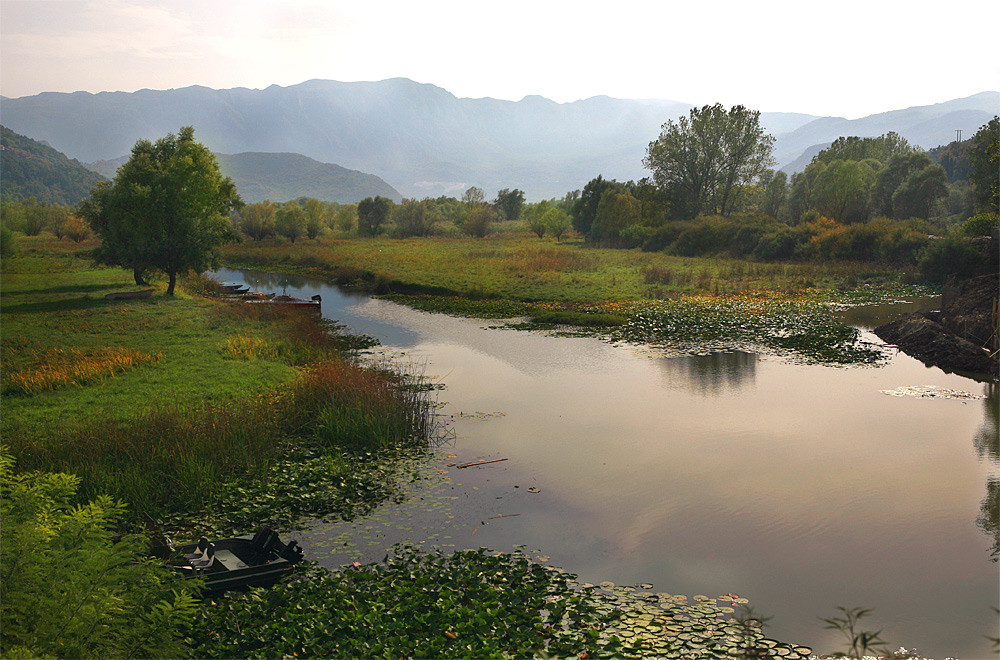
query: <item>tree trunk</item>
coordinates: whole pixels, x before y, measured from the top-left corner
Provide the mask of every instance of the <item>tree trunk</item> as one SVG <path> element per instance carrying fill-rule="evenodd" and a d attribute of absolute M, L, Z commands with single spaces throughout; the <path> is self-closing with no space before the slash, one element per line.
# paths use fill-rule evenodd
<path fill-rule="evenodd" d="M 168 274 L 169 280 L 168 287 L 166 291 L 166 296 L 173 296 L 176 282 L 176 272 L 170 271 Z"/>
<path fill-rule="evenodd" d="M 149 283 L 144 279 L 143 274 L 144 269 L 138 268 L 133 268 L 133 275 L 135 282 L 136 286 L 149 286 Z"/>

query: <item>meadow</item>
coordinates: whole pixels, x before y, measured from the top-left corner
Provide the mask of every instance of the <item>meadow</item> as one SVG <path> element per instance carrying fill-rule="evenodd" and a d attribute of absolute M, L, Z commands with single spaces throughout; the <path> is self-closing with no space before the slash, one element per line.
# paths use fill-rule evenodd
<path fill-rule="evenodd" d="M 222 254 L 229 265 L 272 270 L 294 270 L 344 284 L 355 284 L 382 293 L 426 293 L 459 296 L 466 299 L 494 299 L 572 303 L 657 299 L 693 294 L 736 294 L 760 291 L 798 291 L 812 287 L 831 288 L 855 288 L 858 284 L 896 282 L 908 274 L 897 267 L 853 262 L 807 263 L 754 262 L 741 259 L 672 256 L 663 253 L 589 247 L 580 239 L 558 241 L 509 228 L 482 239 L 446 236 L 402 239 L 384 238 L 361 239 L 329 237 L 292 243 L 273 240 L 247 241 L 225 247 Z"/>
<path fill-rule="evenodd" d="M 265 522 L 287 525 L 301 515 L 352 514 L 392 495 L 394 461 L 372 462 L 365 457 L 392 454 L 396 448 L 425 446 L 430 427 L 431 403 L 412 376 L 385 365 L 361 366 L 350 356 L 367 343 L 316 316 L 288 310 L 228 303 L 210 296 L 213 284 L 191 276 L 175 297 L 162 296 L 162 283 L 150 299 L 106 301 L 105 294 L 134 287 L 126 271 L 95 267 L 87 255 L 89 246 L 64 243 L 46 235 L 21 239 L 18 255 L 4 260 L 0 314 L 3 331 L 2 353 L 3 439 L 20 470 L 62 471 L 80 476 L 82 499 L 107 493 L 128 503 L 134 523 L 145 512 L 175 528 L 195 527 L 236 531 Z"/>

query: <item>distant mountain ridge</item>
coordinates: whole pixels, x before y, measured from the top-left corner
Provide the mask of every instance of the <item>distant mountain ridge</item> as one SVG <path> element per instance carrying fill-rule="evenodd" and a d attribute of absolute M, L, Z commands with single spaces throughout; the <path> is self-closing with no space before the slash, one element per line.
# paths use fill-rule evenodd
<path fill-rule="evenodd" d="M 267 200 L 283 202 L 303 197 L 312 197 L 325 201 L 341 203 L 356 203 L 367 197 L 382 196 L 401 202 L 402 194 L 377 176 L 347 169 L 335 164 L 323 163 L 299 154 L 287 153 L 263 153 L 215 154 L 221 172 L 233 180 L 241 197 L 249 204 Z M 129 157 L 88 163 L 88 167 L 112 179 L 117 170 Z"/>
<path fill-rule="evenodd" d="M 531 200 L 560 196 L 599 175 L 624 181 L 649 175 L 641 163 L 648 143 L 658 136 L 662 123 L 686 114 L 692 105 L 668 100 L 623 100 L 600 96 L 562 104 L 534 95 L 518 101 L 458 98 L 440 87 L 398 78 L 376 82 L 343 82 L 315 80 L 288 87 L 217 90 L 201 87 L 158 91 L 52 94 L 2 100 L 4 123 L 23 134 L 44 139 L 67 154 L 84 161 L 114 159 L 128 153 L 137 138 L 156 139 L 185 125 L 195 126 L 196 138 L 217 153 L 296 153 L 323 162 L 376 175 L 408 197 L 457 195 L 472 184 L 483 188 L 490 195 L 499 188 L 521 188 Z M 959 128 L 969 137 L 1000 108 L 1000 93 L 986 92 L 968 98 L 849 120 L 792 113 L 762 113 L 762 125 L 777 138 L 775 153 L 779 165 L 789 165 L 806 150 L 845 135 L 871 136 L 894 130 L 915 144 L 929 148 L 950 142 Z"/>

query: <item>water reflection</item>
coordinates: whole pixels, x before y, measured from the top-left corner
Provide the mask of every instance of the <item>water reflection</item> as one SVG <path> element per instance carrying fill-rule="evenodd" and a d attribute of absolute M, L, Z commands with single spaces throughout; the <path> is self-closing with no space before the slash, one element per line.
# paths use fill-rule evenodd
<path fill-rule="evenodd" d="M 837 312 L 836 316 L 845 323 L 865 330 L 869 330 L 898 319 L 907 314 L 922 311 L 940 309 L 941 296 L 919 296 L 910 301 L 873 305 L 867 305 L 848 308 Z"/>
<path fill-rule="evenodd" d="M 697 355 L 663 358 L 657 361 L 670 389 L 679 385 L 703 396 L 719 396 L 737 391 L 754 385 L 758 360 L 757 354 L 740 351 L 716 352 L 705 355 Z"/>

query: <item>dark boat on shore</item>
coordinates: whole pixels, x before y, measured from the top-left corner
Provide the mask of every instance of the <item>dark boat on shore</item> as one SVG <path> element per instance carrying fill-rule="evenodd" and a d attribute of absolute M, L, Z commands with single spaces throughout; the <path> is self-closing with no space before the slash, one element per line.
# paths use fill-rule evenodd
<path fill-rule="evenodd" d="M 204 536 L 196 543 L 186 544 L 170 548 L 170 564 L 184 578 L 203 577 L 205 582 L 204 591 L 210 593 L 253 586 L 258 587 L 271 586 L 281 579 L 303 556 L 303 551 L 294 540 L 286 544 L 282 542 L 276 532 L 265 527 L 252 536 L 242 536 L 211 541 Z"/>

